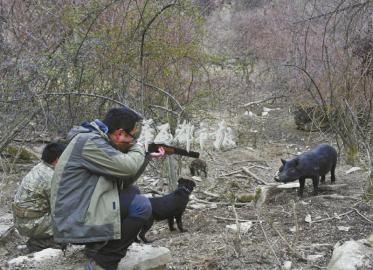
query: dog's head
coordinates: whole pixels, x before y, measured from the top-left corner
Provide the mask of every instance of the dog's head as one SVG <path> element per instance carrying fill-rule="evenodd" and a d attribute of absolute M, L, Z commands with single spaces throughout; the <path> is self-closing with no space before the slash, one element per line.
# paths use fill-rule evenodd
<path fill-rule="evenodd" d="M 186 178 L 179 178 L 178 181 L 178 188 L 183 187 L 191 193 L 196 185 L 194 181 L 190 179 Z"/>

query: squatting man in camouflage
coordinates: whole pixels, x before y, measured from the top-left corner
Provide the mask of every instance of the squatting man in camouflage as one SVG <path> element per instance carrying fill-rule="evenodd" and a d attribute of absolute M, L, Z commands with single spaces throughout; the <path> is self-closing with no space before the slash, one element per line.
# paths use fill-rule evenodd
<path fill-rule="evenodd" d="M 13 205 L 14 223 L 20 234 L 29 238 L 26 244 L 30 252 L 39 251 L 45 248 L 51 247 L 58 248 L 64 248 L 53 241 L 53 236 L 52 221 L 50 213 L 50 201 L 51 181 L 53 174 L 55 165 L 57 164 L 58 160 L 64 149 L 65 145 L 58 143 L 51 143 L 46 145 L 42 153 L 42 161 L 35 166 L 22 180 L 19 186 L 15 196 Z"/>
<path fill-rule="evenodd" d="M 134 111 L 126 107 L 112 109 L 108 111 L 103 121 L 97 120 L 89 123 L 85 122 L 81 126 L 73 128 L 68 135 L 69 142 L 56 167 L 52 182 L 51 203 L 55 242 L 64 243 L 86 244 L 85 250 L 89 260 L 85 268 L 87 270 L 98 269 L 115 270 L 122 258 L 126 255 L 127 249 L 135 240 L 141 228 L 150 217 L 152 212 L 151 205 L 148 198 L 139 194 L 139 189 L 133 184 L 143 172 L 151 156 L 164 156 L 165 150 L 160 146 L 157 153 L 147 154 L 144 146 L 135 142 L 140 134 L 140 124 L 142 117 Z"/>

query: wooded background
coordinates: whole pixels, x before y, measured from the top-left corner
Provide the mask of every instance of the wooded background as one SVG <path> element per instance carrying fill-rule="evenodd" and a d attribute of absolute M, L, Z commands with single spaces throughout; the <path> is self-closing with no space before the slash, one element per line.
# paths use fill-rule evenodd
<path fill-rule="evenodd" d="M 349 0 L 301 0 L 297 1 L 275 0 L 156 0 L 66 0 L 48 1 L 0 0 L 0 154 L 10 143 L 20 144 L 39 139 L 63 137 L 70 128 L 88 119 L 101 118 L 110 106 L 126 104 L 158 122 L 169 122 L 173 129 L 182 119 L 190 120 L 202 110 L 228 110 L 238 114 L 237 109 L 261 98 L 286 99 L 292 108 L 306 111 L 316 127 L 321 128 L 327 123 L 331 134 L 339 144 L 352 164 L 360 153 L 370 172 L 366 197 L 373 198 L 373 88 L 373 1 Z"/>

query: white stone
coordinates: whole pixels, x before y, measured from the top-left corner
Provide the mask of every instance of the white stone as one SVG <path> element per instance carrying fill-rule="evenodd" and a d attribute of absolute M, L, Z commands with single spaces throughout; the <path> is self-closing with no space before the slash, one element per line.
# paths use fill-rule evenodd
<path fill-rule="evenodd" d="M 307 257 L 307 261 L 312 262 L 314 262 L 324 257 L 324 255 L 322 254 L 316 254 L 314 255 L 308 255 Z"/>
<path fill-rule="evenodd" d="M 290 226 L 289 231 L 294 233 L 297 232 L 297 227 L 295 226 L 292 227 L 291 228 Z M 298 231 L 302 231 L 302 228 L 298 227 Z"/>
<path fill-rule="evenodd" d="M 240 222 L 239 225 L 240 234 L 244 234 L 248 232 L 248 230 L 252 227 L 253 223 L 252 221 L 249 221 L 245 222 Z M 238 232 L 238 228 L 237 224 L 232 224 L 230 225 L 226 225 L 226 229 L 231 232 L 235 232 L 234 233 Z"/>
<path fill-rule="evenodd" d="M 164 247 L 153 247 L 150 245 L 142 245 L 135 243 L 130 246 L 130 247 L 125 258 L 122 259 L 118 266 L 118 270 L 144 270 L 156 268 L 165 265 L 171 261 L 171 255 L 170 250 Z"/>
<path fill-rule="evenodd" d="M 118 270 L 143 270 L 152 269 L 164 266 L 171 261 L 171 255 L 169 249 L 162 247 L 154 247 L 150 245 L 142 245 L 134 243 L 130 247 L 125 258 L 123 258 L 118 266 Z M 63 253 L 61 250 L 48 248 L 36 253 L 25 256 L 21 256 L 8 261 L 9 266 L 16 266 L 21 264 L 25 264 L 39 265 L 45 263 L 50 264 L 52 259 L 59 257 L 63 258 Z M 81 245 L 74 245 L 68 249 L 73 249 L 81 252 L 85 247 Z M 77 269 L 83 269 L 86 261 L 81 263 L 81 268 Z"/>
<path fill-rule="evenodd" d="M 350 168 L 350 169 L 346 171 L 346 174 L 348 174 L 352 173 L 356 171 L 363 170 L 359 167 L 354 167 Z"/>
<path fill-rule="evenodd" d="M 283 268 L 285 270 L 290 270 L 292 266 L 292 262 L 290 261 L 284 261 Z"/>
<path fill-rule="evenodd" d="M 309 214 L 307 214 L 305 218 L 305 220 L 307 223 L 311 223 L 312 221 L 311 215 Z"/>
<path fill-rule="evenodd" d="M 364 240 L 353 241 L 355 240 L 348 241 L 342 244 L 338 243 L 334 247 L 333 254 L 331 259 L 328 265 L 327 270 L 347 270 L 368 269 L 372 269 L 373 265 L 372 259 L 373 255 L 373 247 L 367 244 L 367 240 L 363 239 Z"/>
<path fill-rule="evenodd" d="M 196 181 L 201 182 L 202 180 L 200 176 L 192 176 L 192 179 Z"/>
<path fill-rule="evenodd" d="M 342 226 L 337 226 L 338 230 L 343 231 L 344 231 L 348 232 L 350 229 L 350 227 Z"/>
<path fill-rule="evenodd" d="M 63 256 L 63 251 L 59 249 L 55 249 L 49 248 L 35 253 L 31 256 L 30 255 L 26 256 L 20 256 L 9 261 L 8 262 L 9 265 L 16 265 L 21 264 L 25 262 L 35 262 L 40 263 L 51 259 L 59 256 Z"/>

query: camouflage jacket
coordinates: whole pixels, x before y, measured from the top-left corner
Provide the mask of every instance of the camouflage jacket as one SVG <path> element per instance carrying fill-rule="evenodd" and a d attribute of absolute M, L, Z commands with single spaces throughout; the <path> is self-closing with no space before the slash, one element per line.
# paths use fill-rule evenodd
<path fill-rule="evenodd" d="M 40 237 L 52 236 L 53 235 L 50 212 L 50 201 L 51 181 L 54 171 L 52 166 L 44 162 L 40 162 L 24 177 L 16 193 L 13 205 L 14 223 L 21 235 L 37 238 Z"/>

